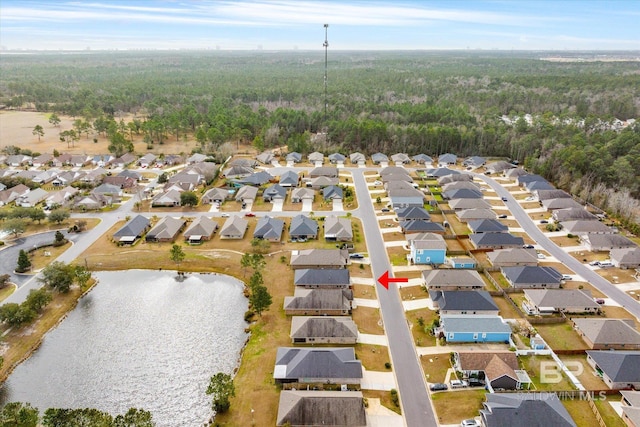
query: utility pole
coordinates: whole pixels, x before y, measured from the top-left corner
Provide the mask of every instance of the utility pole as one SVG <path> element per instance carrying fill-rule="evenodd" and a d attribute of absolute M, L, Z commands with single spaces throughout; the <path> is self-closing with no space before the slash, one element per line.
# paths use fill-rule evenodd
<path fill-rule="evenodd" d="M 328 48 L 329 44 L 328 43 L 328 39 L 327 35 L 329 24 L 324 24 L 325 32 L 325 40 L 323 46 L 325 49 L 325 57 L 324 80 L 324 115 L 325 129 L 327 126 L 327 109 L 328 105 L 327 92 L 327 60 Z"/>

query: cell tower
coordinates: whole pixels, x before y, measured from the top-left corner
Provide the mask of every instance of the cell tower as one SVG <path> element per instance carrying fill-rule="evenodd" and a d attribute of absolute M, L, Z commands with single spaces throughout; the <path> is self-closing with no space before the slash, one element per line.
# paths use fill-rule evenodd
<path fill-rule="evenodd" d="M 329 44 L 328 43 L 328 39 L 327 35 L 329 24 L 324 24 L 325 34 L 325 40 L 323 46 L 325 49 L 325 57 L 324 80 L 324 118 L 325 126 L 326 128 L 328 103 L 327 94 L 327 60 L 328 48 Z"/>

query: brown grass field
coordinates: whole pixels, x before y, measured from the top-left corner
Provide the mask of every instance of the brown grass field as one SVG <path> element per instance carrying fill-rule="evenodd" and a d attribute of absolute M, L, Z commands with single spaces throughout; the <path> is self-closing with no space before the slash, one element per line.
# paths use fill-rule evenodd
<path fill-rule="evenodd" d="M 439 423 L 444 424 L 457 424 L 462 420 L 476 417 L 485 399 L 486 392 L 483 388 L 479 390 L 459 390 L 432 394 L 433 405 L 435 407 Z"/>

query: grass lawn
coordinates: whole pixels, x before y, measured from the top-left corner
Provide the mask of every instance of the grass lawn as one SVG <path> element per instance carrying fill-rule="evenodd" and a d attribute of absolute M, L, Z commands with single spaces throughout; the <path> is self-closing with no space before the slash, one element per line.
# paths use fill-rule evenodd
<path fill-rule="evenodd" d="M 354 298 L 373 299 L 377 299 L 376 291 L 374 286 L 356 284 L 352 286 Z"/>
<path fill-rule="evenodd" d="M 607 427 L 625 427 L 626 425 L 622 419 L 615 411 L 608 401 L 620 401 L 620 395 L 613 395 L 611 396 L 607 396 L 607 400 L 600 400 L 597 398 L 594 399 L 597 408 L 605 423 Z"/>
<path fill-rule="evenodd" d="M 18 287 L 14 284 L 10 284 L 12 285 L 5 286 L 4 288 L 0 289 L 0 302 L 4 301 L 4 300 L 14 293 L 17 288 Z"/>
<path fill-rule="evenodd" d="M 399 407 L 394 405 L 391 399 L 391 395 L 389 391 L 371 390 L 362 390 L 363 396 L 364 398 L 369 399 L 376 398 L 380 399 L 381 405 L 401 415 L 401 411 Z"/>
<path fill-rule="evenodd" d="M 565 363 L 569 362 L 574 363 L 580 363 L 582 366 L 582 372 L 579 376 L 577 371 L 569 365 L 569 367 L 584 387 L 588 390 L 603 390 L 608 388 L 601 378 L 593 374 L 593 368 L 589 366 L 586 360 L 586 355 L 563 355 L 559 358 Z"/>
<path fill-rule="evenodd" d="M 479 390 L 466 390 L 445 392 L 432 394 L 431 396 L 436 412 L 439 424 L 457 424 L 462 420 L 477 417 L 484 401 L 486 392 L 483 388 Z"/>
<path fill-rule="evenodd" d="M 578 427 L 589 427 L 598 425 L 596 417 L 587 400 L 574 399 L 576 400 L 562 400 L 562 404 L 567 410 Z"/>
<path fill-rule="evenodd" d="M 553 350 L 585 349 L 588 347 L 573 328 L 571 322 L 565 322 L 567 323 L 555 324 L 538 324 L 535 328 Z"/>
<path fill-rule="evenodd" d="M 510 288 L 509 282 L 506 279 L 501 272 L 497 271 L 493 271 L 495 272 L 491 272 L 487 273 L 503 288 L 506 289 Z M 490 283 L 486 285 L 490 288 L 488 289 L 494 290 L 495 286 L 491 283 Z"/>
<path fill-rule="evenodd" d="M 29 252 L 30 259 L 32 264 L 32 271 L 36 271 L 42 269 L 48 265 L 66 250 L 71 247 L 72 243 L 68 242 L 63 245 L 57 247 L 51 246 L 42 247 L 35 250 Z"/>
<path fill-rule="evenodd" d="M 406 317 L 410 327 L 416 346 L 436 346 L 436 338 L 429 333 L 424 331 L 424 327 L 421 327 L 418 322 L 421 317 L 425 327 L 429 327 L 437 317 L 436 312 L 428 309 L 429 308 L 423 308 L 425 309 L 413 310 L 406 313 Z"/>
<path fill-rule="evenodd" d="M 575 389 L 572 384 L 567 378 L 559 369 L 558 365 L 554 361 L 551 356 L 520 356 L 519 361 L 522 369 L 526 370 L 532 381 L 531 388 L 532 391 L 545 391 L 568 390 L 573 390 Z M 545 371 L 549 372 L 553 370 L 562 376 L 558 381 L 551 381 L 553 377 L 550 377 L 548 381 L 542 382 L 541 377 L 542 365 L 544 361 L 545 365 Z"/>
<path fill-rule="evenodd" d="M 554 242 L 557 245 L 561 247 L 573 246 L 577 246 L 581 243 L 579 243 L 579 239 L 578 237 L 574 237 L 570 238 L 566 236 L 558 236 L 556 237 L 550 237 L 550 240 Z"/>
<path fill-rule="evenodd" d="M 410 253 L 403 248 L 394 246 L 392 247 L 388 247 L 387 250 L 388 256 L 392 266 L 396 266 L 407 265 L 407 254 Z"/>
<path fill-rule="evenodd" d="M 449 351 L 444 353 L 431 355 L 425 355 L 421 357 L 420 361 L 427 380 L 430 383 L 443 383 L 445 380 L 447 371 L 452 367 L 450 361 L 450 355 Z"/>
<path fill-rule="evenodd" d="M 384 346 L 365 344 L 356 344 L 355 346 L 356 358 L 361 361 L 364 368 L 370 371 L 390 371 L 392 370 L 385 367 L 385 363 L 390 363 L 390 358 L 388 350 L 388 347 Z"/>
<path fill-rule="evenodd" d="M 428 298 L 429 296 L 428 292 L 421 286 L 410 286 L 406 287 L 403 287 L 399 290 L 402 300 L 412 300 L 417 299 Z"/>
<path fill-rule="evenodd" d="M 494 301 L 499 307 L 499 313 L 502 317 L 507 319 L 516 318 L 522 318 L 519 312 L 514 308 L 510 302 L 505 299 L 505 297 L 492 297 Z"/>
<path fill-rule="evenodd" d="M 352 311 L 352 317 L 354 321 L 358 326 L 359 332 L 367 334 L 381 335 L 384 334 L 384 329 L 382 323 L 382 319 L 379 308 L 375 308 L 359 306 L 359 307 Z"/>

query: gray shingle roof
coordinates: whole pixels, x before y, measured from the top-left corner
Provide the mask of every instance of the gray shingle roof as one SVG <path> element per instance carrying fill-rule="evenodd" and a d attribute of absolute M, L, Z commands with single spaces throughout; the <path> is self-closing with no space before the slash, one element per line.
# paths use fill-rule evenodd
<path fill-rule="evenodd" d="M 514 284 L 520 284 L 555 283 L 559 284 L 561 282 L 562 274 L 552 267 L 542 266 L 516 266 L 512 267 L 502 267 L 502 272 L 509 281 Z"/>
<path fill-rule="evenodd" d="M 492 393 L 486 395 L 486 401 L 481 412 L 484 427 L 547 427 L 551 426 L 558 427 L 576 427 L 575 423 L 555 393 L 537 393 L 533 394 L 513 393 Z"/>
<path fill-rule="evenodd" d="M 524 239 L 521 237 L 514 236 L 508 233 L 474 233 L 470 235 L 470 239 L 477 247 L 488 246 L 504 246 L 502 247 L 511 246 L 522 246 L 524 243 Z"/>
<path fill-rule="evenodd" d="M 575 325 L 593 344 L 616 345 L 640 345 L 640 333 L 635 328 L 633 320 L 627 319 L 602 319 L 580 318 L 572 318 Z"/>
<path fill-rule="evenodd" d="M 397 217 L 402 220 L 421 219 L 430 220 L 430 215 L 427 210 L 422 207 L 410 206 L 412 207 L 399 208 L 395 210 Z"/>
<path fill-rule="evenodd" d="M 329 338 L 333 337 L 348 338 L 357 338 L 358 334 L 357 326 L 351 317 L 335 316 L 292 316 L 290 338 Z"/>
<path fill-rule="evenodd" d="M 353 234 L 351 222 L 349 218 L 338 217 L 331 215 L 325 218 L 324 227 L 325 238 L 330 237 L 335 238 L 339 240 L 350 240 L 353 238 Z"/>
<path fill-rule="evenodd" d="M 343 289 L 308 289 L 296 287 L 293 296 L 288 296 L 284 298 L 284 310 L 327 310 L 336 311 L 334 310 L 346 311 L 350 310 L 353 297 L 352 291 Z"/>
<path fill-rule="evenodd" d="M 449 291 L 431 290 L 429 294 L 434 303 L 442 310 L 455 311 L 498 311 L 498 307 L 490 295 L 487 291 Z"/>
<path fill-rule="evenodd" d="M 314 220 L 304 215 L 298 215 L 292 218 L 289 231 L 291 237 L 304 236 L 317 236 L 318 230 L 318 223 Z"/>
<path fill-rule="evenodd" d="M 599 308 L 599 306 L 594 300 L 589 290 L 565 289 L 527 289 L 524 292 L 528 299 L 538 307 L 552 307 L 561 310 L 567 307 L 572 307 Z"/>
<path fill-rule="evenodd" d="M 114 233 L 113 237 L 126 237 L 141 236 L 145 229 L 149 226 L 150 222 L 147 218 L 141 215 L 137 215 L 126 223 L 124 226 Z"/>
<path fill-rule="evenodd" d="M 191 224 L 184 233 L 184 237 L 188 239 L 189 237 L 194 236 L 205 236 L 210 237 L 215 231 L 218 227 L 218 223 L 210 218 L 204 216 L 200 216 L 194 221 Z"/>
<path fill-rule="evenodd" d="M 269 240 L 280 240 L 284 226 L 284 220 L 279 219 L 268 216 L 264 216 L 259 219 L 253 234 L 253 238 L 259 238 Z"/>
<path fill-rule="evenodd" d="M 442 269 L 436 270 L 426 270 L 421 273 L 427 286 L 465 286 L 484 287 L 484 282 L 478 272 L 474 270 Z"/>
<path fill-rule="evenodd" d="M 478 315 L 441 315 L 441 323 L 446 334 L 447 333 L 502 333 L 511 332 L 511 328 L 500 316 L 486 315 L 488 316 Z"/>
<path fill-rule="evenodd" d="M 354 349 L 349 347 L 341 348 L 300 348 L 280 347 L 277 351 L 274 372 L 274 378 L 278 380 L 315 379 L 313 378 L 340 379 L 344 378 L 351 379 L 362 379 L 362 366 L 360 361 L 356 360 Z"/>
<path fill-rule="evenodd" d="M 320 426 L 365 427 L 367 423 L 363 397 L 361 392 L 353 391 L 342 392 L 283 390 L 280 395 L 279 405 L 276 426 L 286 425 L 297 426 Z"/>
<path fill-rule="evenodd" d="M 509 228 L 496 219 L 479 219 L 468 221 L 468 226 L 473 233 L 499 233 L 506 232 Z"/>
<path fill-rule="evenodd" d="M 419 219 L 409 220 L 400 222 L 401 229 L 405 232 L 444 232 L 445 230 L 441 224 Z"/>
<path fill-rule="evenodd" d="M 295 270 L 294 279 L 294 284 L 299 286 L 312 285 L 344 285 L 348 286 L 350 283 L 350 274 L 348 269 L 300 269 Z"/>
<path fill-rule="evenodd" d="M 640 382 L 640 352 L 636 351 L 613 351 L 607 350 L 605 351 L 587 351 L 587 354 L 595 361 L 598 366 L 613 382 L 634 383 Z"/>

